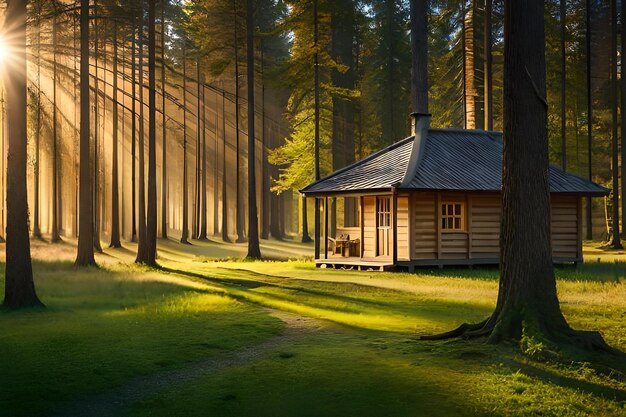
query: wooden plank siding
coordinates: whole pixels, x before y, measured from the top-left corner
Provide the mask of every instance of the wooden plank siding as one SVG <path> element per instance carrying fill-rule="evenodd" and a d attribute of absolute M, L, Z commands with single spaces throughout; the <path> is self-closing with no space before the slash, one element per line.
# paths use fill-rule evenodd
<path fill-rule="evenodd" d="M 409 199 L 408 195 L 397 195 L 397 213 L 396 217 L 397 225 L 397 258 L 400 260 L 409 260 Z"/>
<path fill-rule="evenodd" d="M 363 249 L 362 258 L 374 258 L 376 255 L 376 200 L 376 196 L 362 196 L 363 205 L 362 216 L 363 221 L 362 225 L 363 229 Z"/>
<path fill-rule="evenodd" d="M 412 241 L 406 246 L 411 248 L 411 259 L 421 264 L 429 260 L 440 262 L 468 260 L 468 264 L 477 261 L 488 263 L 499 263 L 499 240 L 501 213 L 501 198 L 499 194 L 493 193 L 455 194 L 415 192 L 409 195 L 410 206 L 406 212 L 411 214 L 411 223 L 408 228 Z M 553 255 L 555 260 L 563 262 L 573 262 L 581 259 L 581 227 L 580 196 L 554 195 L 552 199 L 552 215 L 551 224 Z M 446 232 L 441 230 L 441 202 L 460 202 L 465 204 L 465 224 L 463 231 Z M 400 242 L 400 229 L 398 233 L 399 247 L 404 246 Z M 404 259 L 399 255 L 399 261 Z"/>
<path fill-rule="evenodd" d="M 438 229 L 436 219 L 437 214 L 436 199 L 435 193 L 412 193 L 410 196 L 411 205 L 413 206 L 413 225 L 412 229 L 413 247 L 412 259 L 437 259 L 438 243 Z"/>
<path fill-rule="evenodd" d="M 499 260 L 499 241 L 501 210 L 501 201 L 499 195 L 472 195 L 471 204 L 467 209 L 471 214 L 471 219 L 467 219 L 471 222 L 471 247 L 470 258 L 489 259 Z"/>
<path fill-rule="evenodd" d="M 580 229 L 579 225 L 580 219 L 580 214 L 578 213 L 579 205 L 579 198 L 574 196 L 552 196 L 552 217 L 551 221 L 552 231 L 552 246 L 554 258 L 579 258 L 579 247 Z"/>

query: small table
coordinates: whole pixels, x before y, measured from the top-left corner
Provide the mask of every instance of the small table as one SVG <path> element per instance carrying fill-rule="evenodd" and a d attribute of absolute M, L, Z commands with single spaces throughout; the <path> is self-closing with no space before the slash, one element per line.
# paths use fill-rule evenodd
<path fill-rule="evenodd" d="M 354 239 L 336 238 L 338 239 L 335 239 L 335 252 L 336 254 L 339 249 L 342 257 L 349 257 L 350 255 L 350 245 L 354 243 L 356 243 L 356 239 Z"/>

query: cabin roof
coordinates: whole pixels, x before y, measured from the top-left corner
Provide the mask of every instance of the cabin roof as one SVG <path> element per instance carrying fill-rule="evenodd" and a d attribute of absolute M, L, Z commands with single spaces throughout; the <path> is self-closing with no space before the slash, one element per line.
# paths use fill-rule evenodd
<path fill-rule="evenodd" d="M 393 188 L 432 191 L 458 191 L 497 192 L 501 191 L 502 173 L 502 133 L 474 130 L 452 129 L 428 129 L 428 133 L 417 148 L 413 146 L 414 140 L 412 136 L 395 143 L 304 188 L 301 192 L 308 194 L 331 194 L 352 193 L 385 190 Z M 565 172 L 554 166 L 550 166 L 549 174 L 551 192 L 593 195 L 604 195 L 609 192 L 606 188 L 573 174 Z M 406 171 L 410 165 L 416 166 L 413 173 Z M 410 162 L 412 158 L 417 159 L 412 165 Z"/>

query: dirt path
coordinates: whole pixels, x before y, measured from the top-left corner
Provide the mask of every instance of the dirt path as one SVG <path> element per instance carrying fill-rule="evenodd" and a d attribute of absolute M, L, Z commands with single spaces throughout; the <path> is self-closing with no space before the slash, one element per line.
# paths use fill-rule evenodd
<path fill-rule="evenodd" d="M 218 356 L 177 369 L 136 378 L 125 385 L 103 393 L 82 399 L 64 408 L 47 415 L 53 417 L 109 417 L 125 415 L 132 405 L 153 395 L 191 382 L 209 373 L 215 372 L 225 368 L 242 365 L 260 358 L 273 349 L 317 331 L 322 327 L 322 322 L 318 320 L 272 309 L 265 309 L 269 314 L 280 319 L 285 325 L 283 332 L 279 335 L 244 350 L 227 355 Z"/>

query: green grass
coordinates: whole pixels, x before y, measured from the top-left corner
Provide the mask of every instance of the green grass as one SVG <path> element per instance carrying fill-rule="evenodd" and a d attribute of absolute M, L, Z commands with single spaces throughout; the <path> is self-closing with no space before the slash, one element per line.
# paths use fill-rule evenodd
<path fill-rule="evenodd" d="M 35 266 L 38 290 L 48 307 L 44 311 L 0 312 L 0 357 L 12 359 L 0 363 L 0 415 L 31 415 L 124 384 L 136 377 L 245 349 L 279 333 L 281 324 L 258 306 L 269 307 L 321 319 L 320 328 L 308 331 L 292 342 L 273 347 L 261 357 L 205 375 L 196 380 L 153 395 L 133 405 L 132 415 L 139 416 L 382 416 L 461 416 L 466 415 L 541 416 L 626 416 L 626 365 L 603 358 L 598 366 L 579 359 L 561 363 L 546 363 L 523 356 L 516 345 L 491 346 L 479 341 L 418 342 L 417 335 L 450 329 L 462 322 L 481 320 L 492 311 L 497 293 L 498 269 L 424 269 L 415 274 L 318 270 L 308 261 L 242 262 L 228 254 L 230 247 L 221 248 L 219 259 L 212 258 L 210 246 L 194 247 L 192 255 L 183 253 L 185 247 L 167 242 L 168 253 L 159 258 L 167 273 L 127 266 L 131 253 L 113 249 L 97 259 L 106 269 L 77 272 L 68 262 L 50 262 L 49 258 L 64 259 L 73 256 L 73 246 L 37 246 L 34 251 L 39 261 Z M 578 267 L 557 268 L 558 289 L 564 313 L 573 327 L 601 331 L 609 343 L 626 352 L 626 271 L 619 255 Z M 282 249 L 293 243 L 276 243 Z"/>
<path fill-rule="evenodd" d="M 218 355 L 256 343 L 278 332 L 279 322 L 249 305 L 245 305 L 232 299 L 164 280 L 162 275 L 135 268 L 97 269 L 77 272 L 70 263 L 35 263 L 38 291 L 47 309 L 0 313 L 0 399 L 0 416 L 31 416 L 35 413 L 56 408 L 69 401 L 122 384 L 137 376 L 177 367 L 184 363 Z"/>

